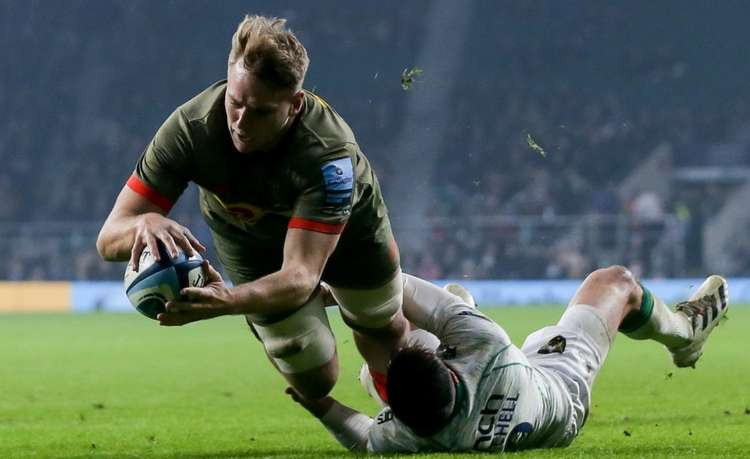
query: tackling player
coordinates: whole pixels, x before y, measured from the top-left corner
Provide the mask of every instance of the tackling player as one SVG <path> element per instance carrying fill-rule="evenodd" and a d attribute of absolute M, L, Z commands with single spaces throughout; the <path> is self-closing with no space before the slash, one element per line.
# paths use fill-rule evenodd
<path fill-rule="evenodd" d="M 274 365 L 294 388 L 311 400 L 326 395 L 334 385 L 338 370 L 335 342 L 326 317 L 319 282 L 327 281 L 347 323 L 353 328 L 356 343 L 384 394 L 385 367 L 392 352 L 400 347 L 407 325 L 401 310 L 402 283 L 398 251 L 376 177 L 348 125 L 324 99 L 301 88 L 309 62 L 305 48 L 285 26 L 285 19 L 247 16 L 233 35 L 226 80 L 217 82 L 175 110 L 158 130 L 118 197 L 98 237 L 97 248 L 103 259 L 121 261 L 129 259 L 135 267 L 145 246 L 158 258 L 157 240 L 163 242 L 172 257 L 181 250 L 190 255 L 205 248 L 188 229 L 166 216 L 189 182 L 199 185 L 201 213 L 209 225 L 218 255 L 235 286 L 229 289 L 211 268 L 209 283 L 203 288 L 185 290 L 188 301 L 167 304 L 167 312 L 158 317 L 162 325 L 178 325 L 228 314 L 244 314 Z"/>
<path fill-rule="evenodd" d="M 311 403 L 301 399 L 289 388 L 287 392 L 316 416 L 341 444 L 352 450 L 377 453 L 439 451 L 508 451 L 531 448 L 567 446 L 577 436 L 589 413 L 592 384 L 606 357 L 614 336 L 619 330 L 634 339 L 651 339 L 666 345 L 677 367 L 694 366 L 710 333 L 728 310 L 727 282 L 719 276 L 710 276 L 687 302 L 680 303 L 674 312 L 647 289 L 639 284 L 625 268 L 614 266 L 591 273 L 579 288 L 558 323 L 530 334 L 520 349 L 513 345 L 504 330 L 473 307 L 473 300 L 465 289 L 462 299 L 419 279 L 405 275 L 404 311 L 410 321 L 439 338 L 441 345 L 408 345 L 393 357 L 388 370 L 387 394 L 390 403 L 374 420 L 339 403 L 329 396 Z"/>

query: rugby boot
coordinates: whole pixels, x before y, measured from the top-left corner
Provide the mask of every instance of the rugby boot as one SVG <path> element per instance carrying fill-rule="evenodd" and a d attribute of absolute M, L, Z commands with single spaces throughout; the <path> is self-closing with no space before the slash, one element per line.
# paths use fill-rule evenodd
<path fill-rule="evenodd" d="M 676 312 L 685 315 L 692 325 L 693 333 L 689 343 L 683 346 L 669 349 L 672 354 L 674 364 L 678 367 L 691 367 L 695 368 L 695 364 L 702 354 L 705 343 L 711 332 L 725 315 L 729 306 L 729 295 L 727 282 L 722 276 L 713 275 L 708 277 L 692 296 L 689 300 L 676 305 Z"/>

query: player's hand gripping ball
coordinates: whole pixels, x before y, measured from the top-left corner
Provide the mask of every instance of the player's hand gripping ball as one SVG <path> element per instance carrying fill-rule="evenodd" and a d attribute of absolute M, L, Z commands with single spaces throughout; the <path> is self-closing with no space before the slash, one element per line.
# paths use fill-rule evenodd
<path fill-rule="evenodd" d="M 180 292 L 183 287 L 203 287 L 205 283 L 205 277 L 202 266 L 203 258 L 198 254 L 188 257 L 182 252 L 172 259 L 164 246 L 159 240 L 158 245 L 160 261 L 156 260 L 148 248 L 144 248 L 139 261 L 139 268 L 136 273 L 128 263 L 124 278 L 124 284 L 127 296 L 132 305 L 142 314 L 155 320 L 158 314 L 165 312 L 165 305 L 167 301 L 182 298 Z"/>

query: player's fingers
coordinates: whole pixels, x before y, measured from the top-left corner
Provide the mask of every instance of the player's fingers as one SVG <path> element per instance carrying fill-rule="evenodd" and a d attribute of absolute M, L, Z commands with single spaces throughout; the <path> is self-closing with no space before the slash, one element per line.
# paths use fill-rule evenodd
<path fill-rule="evenodd" d="M 186 311 L 176 312 L 171 312 L 168 308 L 166 313 L 157 314 L 157 318 L 160 322 L 160 325 L 171 326 L 177 326 L 215 317 L 219 315 L 217 312 L 210 310 L 209 305 L 196 305 L 205 307 L 206 309 Z"/>
<path fill-rule="evenodd" d="M 171 324 L 171 314 L 163 313 L 159 313 L 156 317 L 159 322 L 159 325 L 163 326 L 167 326 Z"/>
<path fill-rule="evenodd" d="M 198 303 L 204 302 L 207 303 L 211 302 L 214 298 L 213 291 L 209 289 L 200 287 L 187 287 L 180 290 L 181 295 L 187 300 L 191 302 Z"/>
<path fill-rule="evenodd" d="M 178 313 L 186 311 L 190 311 L 194 306 L 191 302 L 183 301 L 172 300 L 165 303 L 165 308 L 168 313 Z"/>
<path fill-rule="evenodd" d="M 183 232 L 172 233 L 171 235 L 176 244 L 181 248 L 188 257 L 192 257 L 195 253 L 195 251 L 189 240 Z"/>
<path fill-rule="evenodd" d="M 183 228 L 183 233 L 193 247 L 199 252 L 205 252 L 206 249 L 204 245 L 200 243 L 198 239 L 186 228 Z"/>
<path fill-rule="evenodd" d="M 203 264 L 202 264 L 204 272 L 206 276 L 207 283 L 220 282 L 224 282 L 221 276 L 217 270 L 215 270 L 208 260 L 204 260 Z"/>
<path fill-rule="evenodd" d="M 134 271 L 138 273 L 140 257 L 144 247 L 144 243 L 140 237 L 136 237 L 133 246 L 131 250 L 131 258 L 129 263 Z"/>
<path fill-rule="evenodd" d="M 158 242 L 155 236 L 149 233 L 145 237 L 145 242 L 155 260 L 161 261 L 161 257 L 158 248 Z"/>
<path fill-rule="evenodd" d="M 161 326 L 167 326 L 172 325 L 173 320 L 173 316 L 172 314 L 164 313 L 159 313 L 156 318 Z"/>
<path fill-rule="evenodd" d="M 180 326 L 185 324 L 191 322 L 185 314 L 161 313 L 156 316 L 160 326 Z"/>
<path fill-rule="evenodd" d="M 169 232 L 164 232 L 160 238 L 164 243 L 167 248 L 169 254 L 171 258 L 176 258 L 181 251 L 181 249 L 173 237 Z"/>
<path fill-rule="evenodd" d="M 214 308 L 211 304 L 200 299 L 186 299 L 184 300 L 171 300 L 167 302 L 165 306 L 167 312 L 178 312 L 182 313 L 195 312 L 211 312 Z"/>

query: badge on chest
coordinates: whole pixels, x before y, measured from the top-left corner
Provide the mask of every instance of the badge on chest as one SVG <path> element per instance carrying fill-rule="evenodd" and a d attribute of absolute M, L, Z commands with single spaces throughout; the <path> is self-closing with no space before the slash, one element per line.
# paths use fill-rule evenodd
<path fill-rule="evenodd" d="M 213 196 L 217 203 L 233 218 L 245 225 L 253 225 L 267 213 L 263 208 L 244 202 L 226 202 L 214 194 Z"/>

